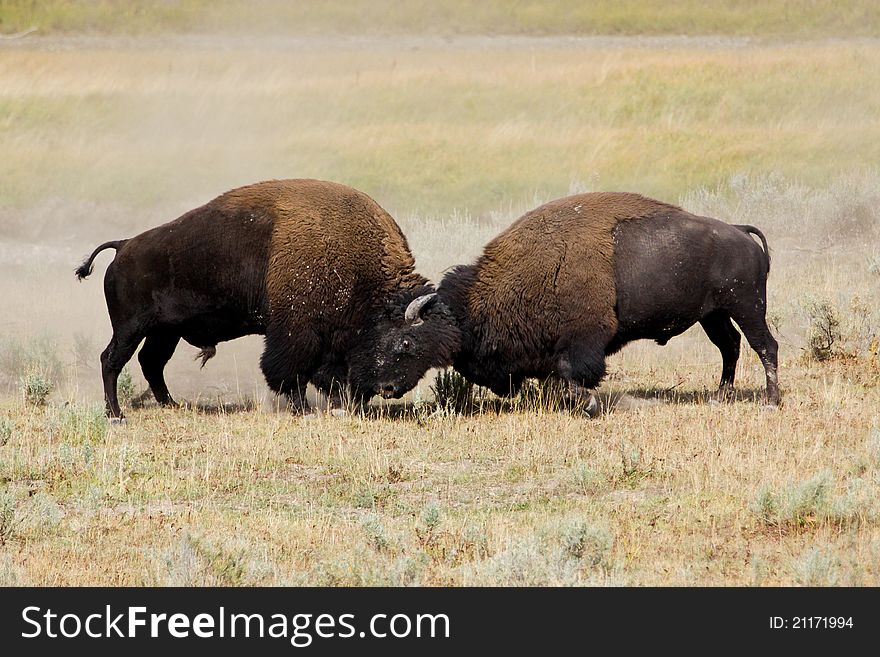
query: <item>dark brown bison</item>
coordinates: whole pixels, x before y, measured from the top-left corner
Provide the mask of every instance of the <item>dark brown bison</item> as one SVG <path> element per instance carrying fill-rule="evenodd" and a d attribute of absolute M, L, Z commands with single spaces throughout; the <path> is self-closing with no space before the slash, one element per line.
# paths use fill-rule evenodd
<path fill-rule="evenodd" d="M 527 377 L 560 377 L 578 397 L 599 383 L 605 373 L 605 358 L 632 340 L 653 339 L 662 345 L 698 321 L 722 354 L 721 391 L 726 392 L 732 388 L 741 338 L 731 321 L 736 322 L 765 366 L 768 403 L 778 405 L 777 344 L 765 321 L 766 283 L 770 262 L 765 236 L 752 226 L 735 226 L 635 194 L 621 193 L 588 193 L 554 201 L 529 212 L 490 242 L 474 265 L 456 267 L 445 275 L 435 295 L 426 300 L 450 309 L 461 331 L 461 342 L 450 363 L 469 380 L 500 395 L 515 393 Z M 752 239 L 750 233 L 760 238 L 763 248 Z M 590 398 L 590 410 L 596 410 L 595 400 Z"/>
<path fill-rule="evenodd" d="M 250 334 L 266 335 L 261 367 L 270 389 L 286 395 L 293 410 L 308 411 L 304 388 L 309 380 L 338 403 L 340 387 L 345 387 L 358 402 L 378 393 L 397 397 L 417 383 L 421 371 L 412 379 L 398 375 L 399 358 L 387 358 L 388 336 L 392 333 L 401 358 L 417 359 L 427 367 L 447 362 L 458 346 L 459 333 L 442 303 L 424 304 L 434 287 L 414 271 L 414 261 L 406 240 L 393 218 L 368 196 L 344 185 L 314 180 L 287 180 L 264 182 L 232 190 L 171 222 L 128 239 L 100 245 L 76 271 L 79 280 L 91 274 L 94 257 L 105 248 L 118 250 L 105 275 L 105 295 L 114 335 L 101 358 L 107 413 L 114 418 L 122 417 L 117 397 L 117 376 L 144 339 L 138 361 L 156 399 L 162 405 L 174 404 L 162 374 L 180 339 L 202 349 L 203 363 L 214 354 L 217 343 Z"/>

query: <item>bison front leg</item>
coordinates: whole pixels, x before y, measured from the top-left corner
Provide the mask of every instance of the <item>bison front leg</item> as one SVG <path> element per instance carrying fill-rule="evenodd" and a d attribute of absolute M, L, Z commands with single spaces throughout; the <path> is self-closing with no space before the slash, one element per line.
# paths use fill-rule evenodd
<path fill-rule="evenodd" d="M 485 386 L 490 389 L 492 393 L 500 397 L 514 397 L 519 394 L 525 381 L 525 377 L 518 374 L 516 375 L 510 375 L 505 378 L 500 377 L 496 380 L 492 381 Z"/>
<path fill-rule="evenodd" d="M 328 403 L 328 412 L 333 415 L 340 416 L 351 414 L 362 414 L 367 405 L 368 395 L 353 389 L 348 383 L 334 380 L 331 384 L 329 390 L 321 388 L 318 389 L 326 395 Z"/>
<path fill-rule="evenodd" d="M 306 386 L 317 366 L 317 340 L 312 337 L 309 331 L 300 331 L 294 339 L 292 333 L 277 327 L 271 327 L 266 331 L 265 348 L 261 357 L 260 364 L 268 386 L 275 392 L 287 396 L 289 411 L 296 413 L 307 414 L 311 412 L 311 408 L 306 398 Z"/>
<path fill-rule="evenodd" d="M 281 391 L 287 396 L 287 407 L 290 412 L 296 414 L 309 415 L 312 411 L 311 407 L 306 397 L 306 384 L 298 382 L 293 386 Z"/>
<path fill-rule="evenodd" d="M 597 417 L 601 411 L 601 406 L 597 397 L 592 391 L 573 382 L 568 381 L 568 400 L 572 409 L 585 413 L 591 418 Z"/>
<path fill-rule="evenodd" d="M 608 342 L 596 339 L 573 344 L 562 351 L 557 361 L 558 374 L 569 386 L 568 395 L 573 407 L 581 410 L 591 417 L 597 416 L 601 410 L 598 400 L 591 390 L 597 386 L 605 374 L 605 346 Z"/>
<path fill-rule="evenodd" d="M 347 385 L 341 392 L 338 401 L 338 405 L 331 406 L 331 413 L 338 416 L 353 415 L 362 415 L 366 412 L 369 399 L 373 394 L 353 389 Z"/>
<path fill-rule="evenodd" d="M 353 389 L 349 381 L 348 367 L 343 360 L 333 360 L 322 364 L 312 377 L 311 381 L 322 395 L 326 396 L 327 404 L 327 409 L 330 414 L 340 416 L 352 413 L 362 412 L 368 399 L 373 393 L 362 393 Z"/>
<path fill-rule="evenodd" d="M 276 379 L 270 378 L 267 374 L 266 381 L 269 386 L 275 393 L 286 397 L 286 407 L 289 412 L 296 414 L 309 415 L 312 411 L 311 406 L 308 401 L 306 396 L 307 382 L 302 380 L 296 375 L 289 375 L 289 378 Z"/>

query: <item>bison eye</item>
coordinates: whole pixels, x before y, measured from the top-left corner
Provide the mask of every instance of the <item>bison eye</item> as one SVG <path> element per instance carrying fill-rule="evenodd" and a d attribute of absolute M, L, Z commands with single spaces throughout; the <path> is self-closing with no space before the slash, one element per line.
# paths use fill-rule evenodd
<path fill-rule="evenodd" d="M 401 346 L 403 351 L 410 351 L 412 344 L 410 340 L 408 339 L 403 339 Z"/>

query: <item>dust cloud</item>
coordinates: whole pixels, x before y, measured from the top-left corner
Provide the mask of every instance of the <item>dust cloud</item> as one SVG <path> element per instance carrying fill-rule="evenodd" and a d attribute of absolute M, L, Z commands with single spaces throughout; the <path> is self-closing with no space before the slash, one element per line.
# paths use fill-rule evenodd
<path fill-rule="evenodd" d="M 352 87 L 369 84 L 370 76 L 393 76 L 398 58 L 420 47 L 417 39 L 178 36 L 130 38 L 66 35 L 0 43 L 0 98 L 8 103 L 1 151 L 16 162 L 12 175 L 0 181 L 0 308 L 0 393 L 18 394 L 22 375 L 35 368 L 54 380 L 57 399 L 101 400 L 99 355 L 112 336 L 103 295 L 102 278 L 114 251 L 102 252 L 89 279 L 78 283 L 72 271 L 100 242 L 129 237 L 171 220 L 234 187 L 272 178 L 314 177 L 342 181 L 369 192 L 405 226 L 422 272 L 436 279 L 445 268 L 473 256 L 496 227 L 493 221 L 478 223 L 452 218 L 461 229 L 449 249 L 436 249 L 438 234 L 449 224 L 426 219 L 411 200 L 384 187 L 381 178 L 361 178 L 339 146 L 339 133 L 379 130 L 374 140 L 393 130 L 381 116 L 361 116 Z M 202 371 L 194 360 L 198 350 L 182 342 L 165 371 L 174 398 L 205 403 L 251 400 L 274 404 L 257 365 L 263 338 L 252 336 L 219 345 L 217 356 Z M 138 393 L 146 387 L 135 358 L 128 365 Z M 436 47 L 449 47 L 440 40 L 427 37 Z"/>

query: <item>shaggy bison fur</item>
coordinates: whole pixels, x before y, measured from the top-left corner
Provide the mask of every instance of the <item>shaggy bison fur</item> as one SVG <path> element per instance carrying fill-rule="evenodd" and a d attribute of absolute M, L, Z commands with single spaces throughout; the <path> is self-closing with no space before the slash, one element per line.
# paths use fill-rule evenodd
<path fill-rule="evenodd" d="M 170 222 L 129 239 L 101 244 L 75 272 L 81 280 L 91 273 L 94 257 L 105 248 L 117 249 L 116 257 L 107 270 L 103 286 L 114 335 L 101 357 L 106 406 L 110 417 L 122 417 L 116 390 L 119 373 L 144 340 L 138 356 L 144 376 L 159 404 L 173 404 L 162 372 L 181 339 L 201 349 L 202 364 L 214 355 L 217 343 L 250 334 L 266 335 L 260 366 L 271 389 L 287 396 L 293 410 L 308 411 L 304 388 L 309 380 L 338 404 L 342 387 L 360 402 L 377 393 L 394 398 L 418 383 L 406 361 L 417 359 L 427 367 L 448 362 L 458 347 L 459 333 L 443 303 L 425 303 L 434 291 L 425 278 L 414 272 L 414 261 L 405 238 L 393 218 L 368 196 L 344 185 L 314 180 L 286 180 L 264 182 L 232 190 Z"/>
<path fill-rule="evenodd" d="M 442 279 L 435 301 L 450 310 L 461 332 L 461 343 L 449 363 L 469 380 L 500 395 L 515 394 L 527 377 L 558 377 L 568 382 L 573 398 L 589 399 L 591 410 L 598 407 L 586 393 L 604 378 L 606 357 L 635 339 L 653 339 L 661 345 L 698 322 L 722 354 L 721 391 L 731 390 L 741 343 L 736 323 L 765 366 L 768 402 L 776 406 L 780 400 L 777 382 L 777 343 L 765 322 L 766 284 L 770 263 L 765 237 L 755 227 L 731 225 L 715 219 L 695 215 L 668 204 L 630 193 L 588 193 L 553 201 L 524 215 L 489 243 L 475 264 L 456 267 Z M 756 235 L 764 246 L 760 247 L 750 235 Z"/>

